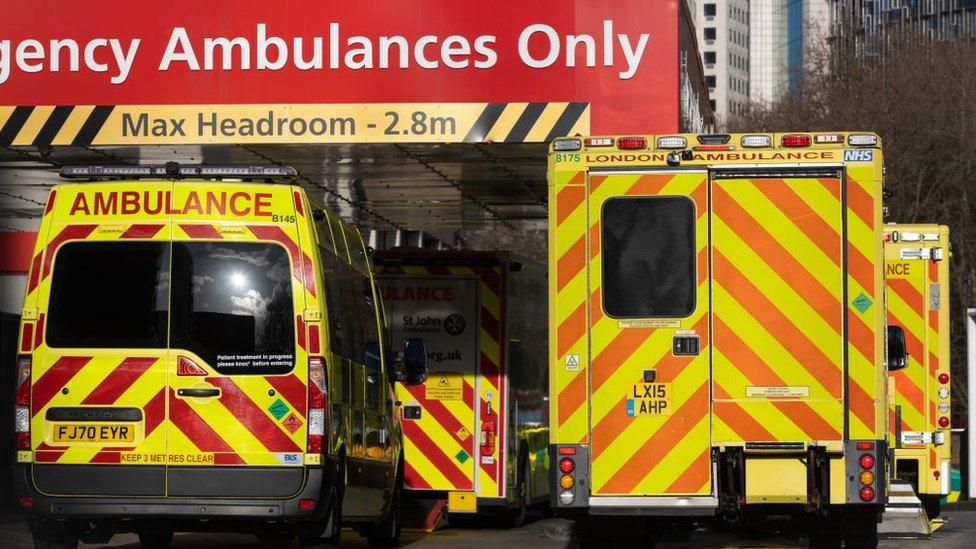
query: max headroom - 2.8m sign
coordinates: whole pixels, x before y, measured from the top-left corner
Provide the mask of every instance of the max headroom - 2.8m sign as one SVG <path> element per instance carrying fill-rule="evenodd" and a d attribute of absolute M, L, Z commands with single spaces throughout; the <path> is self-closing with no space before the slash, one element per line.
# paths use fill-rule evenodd
<path fill-rule="evenodd" d="M 161 4 L 136 4 L 110 0 L 91 5 L 42 0 L 10 7 L 0 22 L 0 107 L 106 106 L 91 144 L 155 142 L 234 142 L 247 139 L 317 141 L 403 140 L 418 141 L 504 140 L 526 112 L 534 119 L 551 118 L 550 131 L 568 110 L 561 129 L 601 132 L 675 131 L 678 106 L 678 0 L 604 2 L 600 0 L 541 0 L 530 2 L 461 3 L 449 0 L 367 0 L 351 3 L 245 0 L 214 0 L 205 4 L 184 0 Z M 475 122 L 485 117 L 506 127 L 506 135 L 501 136 L 474 132 Z M 85 126 L 80 113 L 59 112 L 68 125 Z M 515 131 L 514 140 L 531 140 Z M 5 125 L 12 113 L 0 113 Z M 536 132 L 540 141 L 550 132 Z"/>

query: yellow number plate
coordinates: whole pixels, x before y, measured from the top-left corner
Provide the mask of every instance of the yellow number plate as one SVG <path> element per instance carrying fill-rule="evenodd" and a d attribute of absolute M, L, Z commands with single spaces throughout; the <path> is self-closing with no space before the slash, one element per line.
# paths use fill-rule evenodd
<path fill-rule="evenodd" d="M 111 443 L 122 442 L 133 442 L 135 438 L 135 428 L 134 424 L 118 423 L 57 424 L 53 424 L 53 441 L 62 443 L 79 442 Z"/>
<path fill-rule="evenodd" d="M 626 400 L 627 416 L 643 416 L 647 415 L 662 416 L 668 416 L 672 415 L 671 388 L 671 383 L 638 383 L 633 386 L 632 391 Z"/>

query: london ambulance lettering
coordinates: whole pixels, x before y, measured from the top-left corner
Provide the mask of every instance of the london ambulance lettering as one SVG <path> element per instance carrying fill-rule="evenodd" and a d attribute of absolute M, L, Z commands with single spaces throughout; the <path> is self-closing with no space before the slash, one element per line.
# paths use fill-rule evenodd
<path fill-rule="evenodd" d="M 206 192 L 189 191 L 182 202 L 175 203 L 171 191 L 166 190 L 147 191 L 77 192 L 69 211 L 70 216 L 131 215 L 197 215 L 208 216 L 219 215 L 272 217 L 272 194 L 237 191 Z"/>

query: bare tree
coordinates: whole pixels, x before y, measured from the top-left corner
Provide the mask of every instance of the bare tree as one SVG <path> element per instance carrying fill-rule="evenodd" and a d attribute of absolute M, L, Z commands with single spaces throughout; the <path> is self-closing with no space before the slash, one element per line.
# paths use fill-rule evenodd
<path fill-rule="evenodd" d="M 976 221 L 976 189 L 972 181 L 976 159 L 976 41 L 964 40 L 941 42 L 923 40 L 912 34 L 887 35 L 883 43 L 867 44 L 844 40 L 835 41 L 801 76 L 797 91 L 770 105 L 754 105 L 742 115 L 727 121 L 727 131 L 874 131 L 882 136 L 887 173 L 886 187 L 891 193 L 886 221 L 942 223 L 950 226 L 952 245 L 952 309 L 951 313 L 953 393 L 956 413 L 964 413 L 966 402 L 966 307 L 975 304 L 973 288 L 976 257 L 976 236 L 970 229 Z"/>

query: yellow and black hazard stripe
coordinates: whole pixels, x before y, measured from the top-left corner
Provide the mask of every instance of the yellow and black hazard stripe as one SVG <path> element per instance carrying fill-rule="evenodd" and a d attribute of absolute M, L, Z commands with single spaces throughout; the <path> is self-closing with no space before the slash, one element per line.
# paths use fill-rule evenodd
<path fill-rule="evenodd" d="M 115 107 L 111 106 L 19 106 L 17 107 L 0 107 L 0 146 L 43 146 L 60 145 L 89 146 L 103 126 Z"/>
<path fill-rule="evenodd" d="M 585 122 L 588 128 L 589 104 L 579 102 L 561 103 L 488 103 L 462 141 L 469 142 L 548 142 L 557 137 L 571 135 L 579 131 L 581 123 Z"/>
<path fill-rule="evenodd" d="M 590 124 L 590 104 L 585 102 L 509 102 L 495 103 L 309 104 L 279 105 L 158 105 L 0 106 L 0 146 L 65 146 L 174 144 L 297 143 L 452 142 L 508 142 L 512 143 L 547 142 L 559 136 L 588 133 Z M 265 124 L 263 130 L 255 131 L 258 123 Z M 235 129 L 225 130 L 225 120 Z"/>

